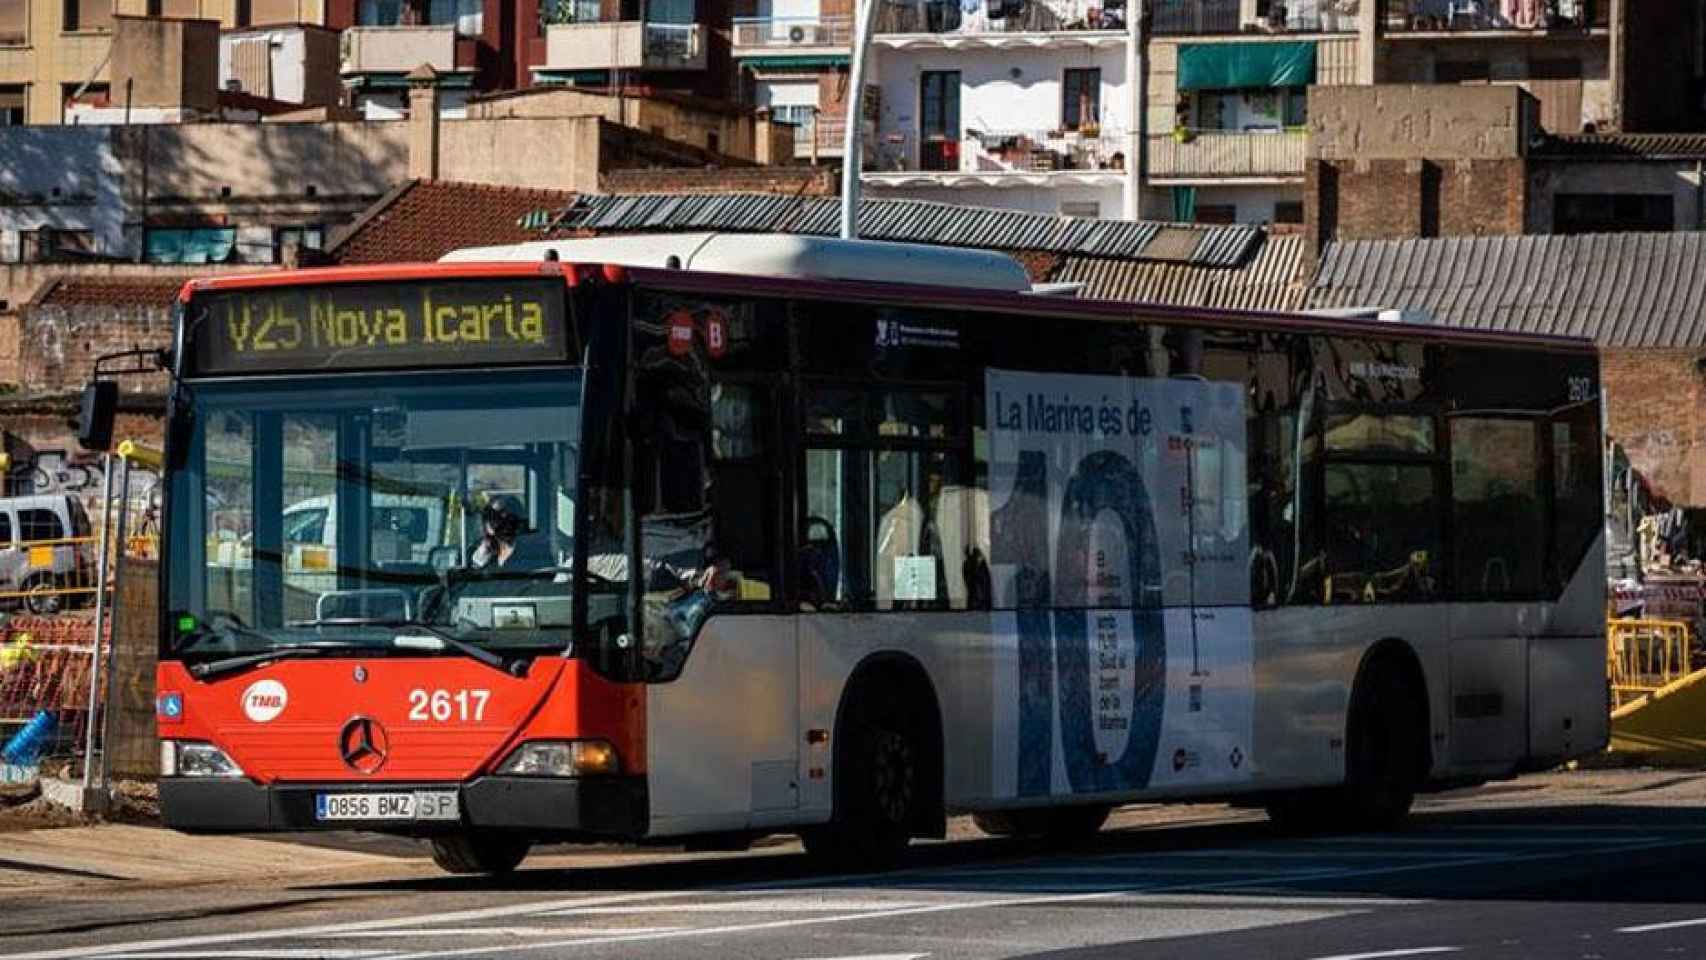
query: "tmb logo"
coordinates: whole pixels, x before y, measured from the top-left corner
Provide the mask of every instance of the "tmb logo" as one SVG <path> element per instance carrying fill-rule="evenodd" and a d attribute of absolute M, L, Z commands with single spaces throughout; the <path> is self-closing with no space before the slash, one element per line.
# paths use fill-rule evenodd
<path fill-rule="evenodd" d="M 242 695 L 242 704 L 245 715 L 252 721 L 258 723 L 266 723 L 278 717 L 286 708 L 288 701 L 288 691 L 278 680 L 266 679 L 257 682 L 249 686 Z"/>

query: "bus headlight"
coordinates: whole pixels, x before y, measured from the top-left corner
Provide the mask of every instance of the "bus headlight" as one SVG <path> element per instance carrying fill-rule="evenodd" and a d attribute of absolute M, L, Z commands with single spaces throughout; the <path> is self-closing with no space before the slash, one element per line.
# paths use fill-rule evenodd
<path fill-rule="evenodd" d="M 501 775 L 551 777 L 571 777 L 619 773 L 620 767 L 616 752 L 611 744 L 603 740 L 576 740 L 572 741 L 529 741 L 518 746 L 500 766 L 497 772 Z"/>
<path fill-rule="evenodd" d="M 244 776 L 242 769 L 221 749 L 210 743 L 195 741 L 162 740 L 160 744 L 160 767 L 162 776 L 210 778 L 238 778 Z"/>

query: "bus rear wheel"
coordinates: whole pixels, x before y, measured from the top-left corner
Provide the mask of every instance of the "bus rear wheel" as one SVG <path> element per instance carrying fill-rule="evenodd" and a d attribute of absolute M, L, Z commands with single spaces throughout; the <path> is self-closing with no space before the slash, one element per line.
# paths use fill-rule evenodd
<path fill-rule="evenodd" d="M 488 831 L 470 831 L 431 838 L 432 859 L 437 866 L 449 873 L 463 875 L 477 874 L 498 875 L 510 873 L 518 867 L 530 851 L 531 842 L 524 836 Z"/>
<path fill-rule="evenodd" d="M 855 700 L 853 715 L 847 718 L 848 744 L 836 767 L 838 805 L 831 823 L 802 832 L 802 839 L 808 855 L 839 868 L 883 869 L 898 862 L 910 842 L 913 823 L 917 820 L 923 789 L 924 760 L 922 742 L 914 716 L 892 697 L 879 702 L 869 696 Z"/>
<path fill-rule="evenodd" d="M 1113 809 L 1105 805 L 1079 805 L 1073 806 L 988 812 L 973 814 L 974 823 L 986 833 L 996 836 L 1035 837 L 1058 843 L 1069 843 L 1093 836 L 1102 828 Z"/>

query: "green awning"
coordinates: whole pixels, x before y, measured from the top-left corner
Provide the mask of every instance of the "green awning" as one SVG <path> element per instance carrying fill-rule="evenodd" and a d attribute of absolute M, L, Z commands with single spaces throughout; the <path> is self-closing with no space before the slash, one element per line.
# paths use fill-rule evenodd
<path fill-rule="evenodd" d="M 391 72 L 370 72 L 353 76 L 345 81 L 357 89 L 408 89 L 411 85 L 405 73 Z M 439 73 L 436 84 L 441 89 L 471 89 L 473 85 L 474 75 L 471 71 Z"/>
<path fill-rule="evenodd" d="M 1316 44 L 1312 42 L 1187 44 L 1179 46 L 1177 85 L 1180 90 L 1264 88 L 1309 86 L 1316 81 Z"/>
<path fill-rule="evenodd" d="M 838 54 L 825 54 L 802 56 L 760 56 L 743 58 L 740 62 L 744 68 L 756 71 L 773 70 L 786 70 L 798 68 L 814 68 L 846 66 L 850 63 L 850 55 Z"/>

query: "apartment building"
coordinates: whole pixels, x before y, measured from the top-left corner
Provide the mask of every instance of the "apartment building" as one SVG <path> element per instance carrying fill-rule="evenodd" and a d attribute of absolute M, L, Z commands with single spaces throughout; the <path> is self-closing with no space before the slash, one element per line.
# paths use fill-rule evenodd
<path fill-rule="evenodd" d="M 804 162 L 839 162 L 844 152 L 847 109 L 850 98 L 850 66 L 853 29 L 853 0 L 745 0 L 737 8 L 732 23 L 732 53 L 740 72 L 738 79 L 744 101 L 769 110 L 775 121 L 791 125 L 795 132 L 795 157 Z M 873 88 L 867 92 L 867 119 L 875 119 L 874 101 L 877 96 Z M 867 122 L 867 132 L 875 132 L 874 124 Z"/>
<path fill-rule="evenodd" d="M 874 161 L 866 165 L 862 181 L 870 196 L 925 199 L 1082 217 L 1116 217 L 1127 211 L 1135 181 L 1135 52 L 1125 15 L 1125 0 L 985 0 L 981 3 L 934 0 L 878 0 L 869 57 L 868 73 L 876 89 Z"/>
<path fill-rule="evenodd" d="M 1386 85 L 1515 86 L 1533 97 L 1537 134 L 1557 137 L 1706 128 L 1706 4 L 1696 0 L 1100 0 L 878 0 L 870 69 L 877 91 L 875 153 L 862 179 L 871 195 L 917 197 L 1071 215 L 1119 215 L 1207 222 L 1302 224 L 1309 147 L 1308 90 L 1313 87 Z M 764 0 L 771 18 L 753 23 L 751 47 L 799 47 L 802 64 L 831 63 L 809 44 L 834 19 L 829 0 Z M 757 98 L 789 113 L 804 114 L 810 90 L 759 85 Z M 1136 157 L 1140 130 L 1148 178 L 1139 190 Z M 1145 12 L 1141 30 L 1128 30 L 1127 3 Z M 769 48 L 752 56 L 773 71 L 780 60 Z"/>
<path fill-rule="evenodd" d="M 79 105 L 101 107 L 123 102 L 109 84 L 115 15 L 215 20 L 228 29 L 266 24 L 325 23 L 325 0 L 0 0 L 0 124 L 58 124 Z"/>

